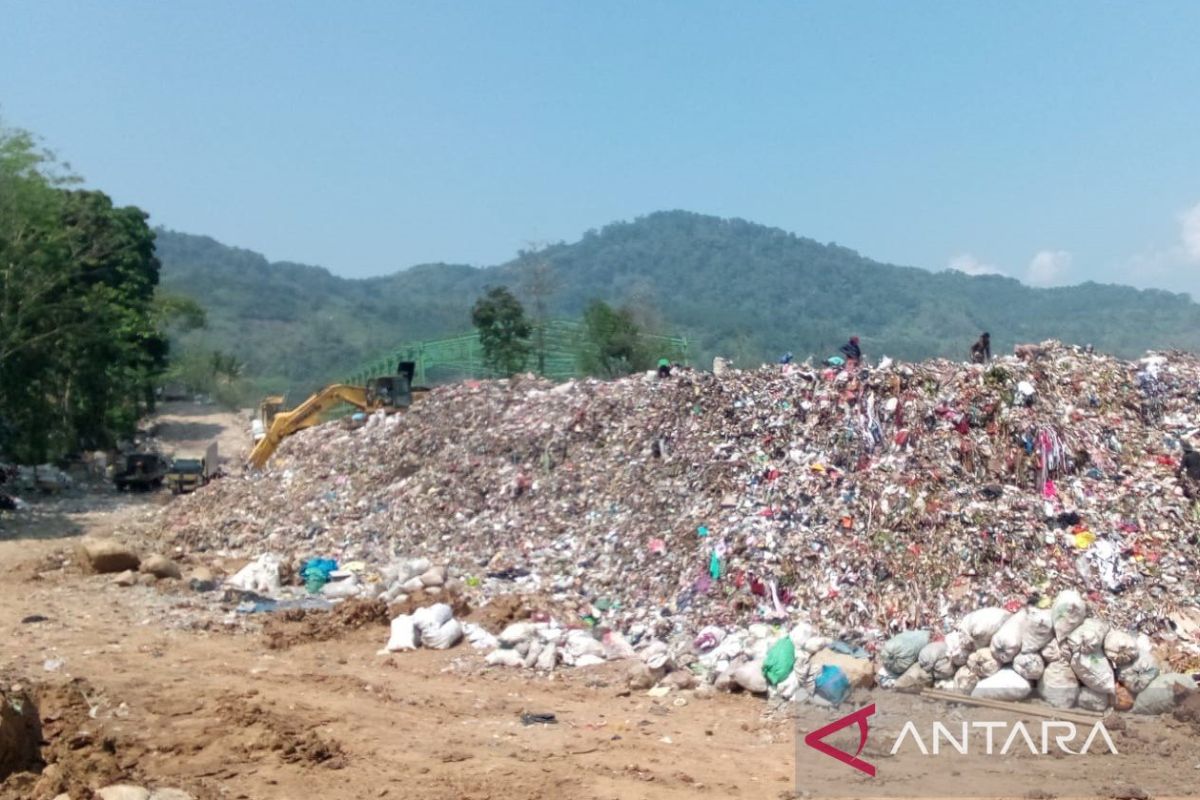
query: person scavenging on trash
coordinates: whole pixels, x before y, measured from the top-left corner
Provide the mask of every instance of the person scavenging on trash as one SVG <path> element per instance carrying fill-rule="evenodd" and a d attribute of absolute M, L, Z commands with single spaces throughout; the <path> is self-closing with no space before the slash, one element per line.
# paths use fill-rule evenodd
<path fill-rule="evenodd" d="M 664 357 L 659 359 L 657 366 L 657 373 L 659 378 L 666 378 L 670 376 L 672 367 L 670 360 Z"/>
<path fill-rule="evenodd" d="M 983 332 L 977 341 L 970 347 L 970 362 L 976 364 L 983 364 L 991 361 L 990 336 L 989 332 Z"/>
<path fill-rule="evenodd" d="M 858 336 L 851 336 L 847 343 L 840 348 L 840 352 L 845 360 L 847 369 L 854 369 L 861 360 L 862 354 Z"/>
<path fill-rule="evenodd" d="M 1196 451 L 1187 439 L 1182 442 L 1183 452 L 1178 471 L 1178 477 L 1185 496 L 1191 499 L 1200 499 L 1200 452 Z"/>

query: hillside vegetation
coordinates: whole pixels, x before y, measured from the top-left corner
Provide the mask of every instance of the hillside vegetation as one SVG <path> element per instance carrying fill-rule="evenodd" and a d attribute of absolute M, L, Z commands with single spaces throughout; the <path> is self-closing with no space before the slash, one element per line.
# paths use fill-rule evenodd
<path fill-rule="evenodd" d="M 1089 283 L 1066 288 L 1032 289 L 1011 278 L 930 271 L 876 262 L 845 248 L 744 221 L 671 210 L 616 224 L 495 267 L 428 263 L 372 279 L 343 279 L 319 267 L 269 261 L 255 253 L 222 245 L 212 239 L 165 231 L 157 233 L 164 287 L 194 297 L 208 312 L 208 329 L 185 334 L 184 346 L 215 348 L 235 355 L 262 387 L 299 393 L 347 373 L 359 362 L 402 342 L 469 330 L 471 306 L 486 286 L 506 284 L 520 294 L 534 263 L 552 264 L 554 290 L 547 300 L 550 314 L 578 318 L 592 299 L 632 305 L 664 331 L 688 335 L 693 359 L 702 364 L 718 353 L 749 366 L 791 350 L 799 358 L 829 355 L 852 333 L 859 335 L 867 355 L 916 359 L 935 356 L 961 357 L 980 330 L 990 330 L 996 351 L 1008 351 L 1015 342 L 1056 338 L 1129 357 L 1156 347 L 1200 348 L 1200 306 L 1184 295 Z"/>

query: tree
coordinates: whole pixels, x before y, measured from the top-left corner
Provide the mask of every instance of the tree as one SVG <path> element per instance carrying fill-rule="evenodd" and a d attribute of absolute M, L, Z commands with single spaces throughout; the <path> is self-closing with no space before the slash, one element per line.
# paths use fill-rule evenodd
<path fill-rule="evenodd" d="M 584 315 L 586 339 L 582 354 L 582 365 L 585 372 L 606 377 L 614 377 L 649 368 L 653 363 L 654 358 L 642 338 L 632 311 L 628 308 L 614 309 L 603 301 L 593 300 L 587 308 Z"/>
<path fill-rule="evenodd" d="M 133 432 L 139 413 L 153 402 L 153 382 L 166 366 L 168 347 L 154 308 L 159 265 L 154 253 L 154 236 L 141 209 L 115 207 L 103 192 L 67 190 L 73 181 L 28 133 L 0 128 L 0 413 L 7 434 L 0 446 L 21 461 L 42 461 L 83 448 L 104 447 Z"/>
<path fill-rule="evenodd" d="M 508 288 L 502 286 L 487 289 L 484 295 L 477 300 L 472 311 L 472 322 L 478 331 L 486 366 L 506 376 L 511 376 L 524 368 L 531 351 L 529 340 L 533 328 L 525 317 L 524 308 Z"/>

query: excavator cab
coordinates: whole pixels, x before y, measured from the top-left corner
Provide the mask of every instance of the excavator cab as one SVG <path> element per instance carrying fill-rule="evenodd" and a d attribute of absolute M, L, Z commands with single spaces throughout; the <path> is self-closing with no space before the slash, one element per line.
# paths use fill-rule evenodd
<path fill-rule="evenodd" d="M 398 365 L 396 375 L 376 377 L 368 380 L 366 387 L 366 398 L 369 407 L 390 410 L 406 409 L 412 405 L 414 388 L 412 384 L 415 378 L 416 364 L 411 361 L 401 361 Z M 425 390 L 418 388 L 414 390 L 420 392 Z"/>
<path fill-rule="evenodd" d="M 397 376 L 386 376 L 369 379 L 366 385 L 366 399 L 368 408 L 389 410 L 409 408 L 412 402 L 412 391 L 409 379 L 401 374 Z"/>

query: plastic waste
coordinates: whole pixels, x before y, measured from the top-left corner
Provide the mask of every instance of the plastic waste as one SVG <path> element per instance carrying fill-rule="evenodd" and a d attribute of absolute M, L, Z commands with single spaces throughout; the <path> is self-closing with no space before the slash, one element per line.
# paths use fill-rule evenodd
<path fill-rule="evenodd" d="M 790 637 L 786 636 L 779 639 L 770 649 L 767 653 L 763 663 L 763 674 L 768 683 L 772 686 L 776 686 L 785 680 L 793 671 L 796 660 L 796 655 L 794 643 Z"/>
<path fill-rule="evenodd" d="M 339 568 L 336 560 L 325 558 L 313 558 L 306 562 L 300 574 L 305 583 L 305 587 L 310 594 L 316 594 L 330 579 L 330 574 Z"/>
<path fill-rule="evenodd" d="M 839 705 L 849 696 L 851 689 L 850 681 L 844 672 L 838 667 L 831 665 L 824 665 L 816 676 L 814 682 L 815 694 L 835 706 Z"/>

